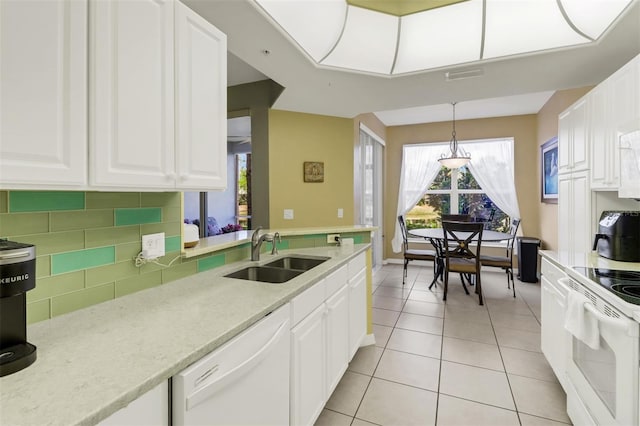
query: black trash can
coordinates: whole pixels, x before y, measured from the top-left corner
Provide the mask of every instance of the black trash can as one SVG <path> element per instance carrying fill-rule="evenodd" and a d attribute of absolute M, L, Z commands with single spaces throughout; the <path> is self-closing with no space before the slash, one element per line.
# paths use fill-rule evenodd
<path fill-rule="evenodd" d="M 535 238 L 525 237 L 518 237 L 517 240 L 518 266 L 518 274 L 517 276 L 520 281 L 534 283 L 538 282 L 537 263 L 538 265 L 538 249 L 540 245 L 540 240 Z"/>

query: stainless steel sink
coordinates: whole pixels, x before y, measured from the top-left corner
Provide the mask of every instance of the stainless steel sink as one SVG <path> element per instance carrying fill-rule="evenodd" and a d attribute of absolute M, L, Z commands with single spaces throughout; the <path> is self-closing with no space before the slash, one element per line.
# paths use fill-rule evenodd
<path fill-rule="evenodd" d="M 290 280 L 303 273 L 303 270 L 296 270 L 264 266 L 251 266 L 232 273 L 225 275 L 225 277 L 271 283 L 283 283 Z"/>
<path fill-rule="evenodd" d="M 307 271 L 319 265 L 329 259 L 328 257 L 314 257 L 316 258 L 296 257 L 291 256 L 289 257 L 284 257 L 275 261 L 269 263 L 264 266 L 282 268 L 288 270 L 292 270 Z"/>

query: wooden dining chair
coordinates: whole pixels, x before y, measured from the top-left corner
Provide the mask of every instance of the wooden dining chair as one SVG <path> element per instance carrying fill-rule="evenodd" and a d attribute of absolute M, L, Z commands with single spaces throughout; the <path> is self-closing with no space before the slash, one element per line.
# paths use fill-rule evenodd
<path fill-rule="evenodd" d="M 513 276 L 513 254 L 516 235 L 520 222 L 520 218 L 514 218 L 511 222 L 509 233 L 513 237 L 507 241 L 506 256 L 492 256 L 484 255 L 480 256 L 480 261 L 483 266 L 496 267 L 504 269 L 507 275 L 508 289 L 513 287 L 513 297 L 516 298 L 515 286 Z"/>
<path fill-rule="evenodd" d="M 448 221 L 470 222 L 471 222 L 472 219 L 470 214 L 442 214 L 441 217 L 441 222 Z"/>
<path fill-rule="evenodd" d="M 483 227 L 482 223 L 451 221 L 443 221 L 444 238 L 445 246 L 444 295 L 443 300 L 446 300 L 448 286 L 449 272 L 475 276 L 475 286 L 479 299 L 479 305 L 483 305 L 480 268 L 481 270 L 480 255 Z M 470 294 L 469 293 L 463 279 L 461 279 L 462 284 L 466 294 Z"/>
<path fill-rule="evenodd" d="M 403 240 L 404 267 L 403 272 L 403 280 L 402 284 L 404 285 L 407 274 L 407 270 L 408 262 L 414 260 L 419 260 L 432 261 L 434 266 L 434 274 L 436 270 L 436 263 L 437 253 L 433 250 L 429 250 L 409 249 L 407 232 L 403 216 L 398 216 L 398 219 L 401 229 Z"/>

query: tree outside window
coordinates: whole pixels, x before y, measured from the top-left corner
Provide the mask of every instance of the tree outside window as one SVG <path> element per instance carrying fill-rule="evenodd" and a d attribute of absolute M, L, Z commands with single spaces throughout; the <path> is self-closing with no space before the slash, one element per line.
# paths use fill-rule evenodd
<path fill-rule="evenodd" d="M 473 220 L 487 223 L 484 228 L 504 232 L 508 232 L 510 221 L 508 216 L 497 207 L 483 191 L 469 170 L 465 167 L 458 169 L 449 169 L 443 166 L 431 185 L 424 195 L 418 202 L 406 215 L 406 224 L 408 229 L 423 228 L 441 228 L 441 214 L 469 214 Z"/>

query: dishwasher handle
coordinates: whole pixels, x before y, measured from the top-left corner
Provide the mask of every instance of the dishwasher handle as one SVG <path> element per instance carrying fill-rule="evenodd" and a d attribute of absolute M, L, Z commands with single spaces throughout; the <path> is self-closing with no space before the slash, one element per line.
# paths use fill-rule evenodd
<path fill-rule="evenodd" d="M 219 378 L 211 382 L 196 390 L 186 397 L 186 410 L 188 411 L 207 399 L 220 390 L 249 372 L 261 362 L 272 350 L 285 332 L 289 333 L 289 320 L 283 322 L 271 338 L 259 351 L 242 363 Z"/>

